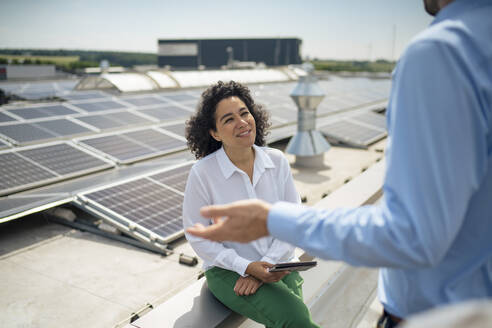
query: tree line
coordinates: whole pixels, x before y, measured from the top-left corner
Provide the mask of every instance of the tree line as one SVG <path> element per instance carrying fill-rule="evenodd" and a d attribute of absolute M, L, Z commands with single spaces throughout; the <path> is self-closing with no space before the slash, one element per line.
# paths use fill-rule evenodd
<path fill-rule="evenodd" d="M 27 49 L 0 49 L 0 54 L 7 55 L 30 56 L 34 57 L 39 56 L 72 57 L 76 56 L 80 60 L 63 63 L 56 61 L 33 59 L 25 59 L 22 64 L 29 64 L 34 62 L 37 64 L 54 64 L 61 67 L 59 68 L 73 69 L 89 67 L 98 67 L 101 60 L 108 60 L 111 66 L 116 66 L 131 67 L 135 65 L 157 65 L 157 55 L 152 53 L 139 53 L 127 52 L 105 51 L 66 50 L 65 49 L 51 50 Z M 0 62 L 1 63 L 9 62 L 4 57 Z"/>

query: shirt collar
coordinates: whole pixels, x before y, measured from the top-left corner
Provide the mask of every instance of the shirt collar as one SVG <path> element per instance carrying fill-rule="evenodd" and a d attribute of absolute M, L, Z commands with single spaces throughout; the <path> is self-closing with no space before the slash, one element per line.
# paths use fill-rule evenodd
<path fill-rule="evenodd" d="M 234 165 L 228 157 L 223 147 L 217 150 L 216 156 L 218 164 L 225 179 L 227 179 L 232 176 L 233 173 L 241 170 Z M 262 148 L 254 144 L 253 146 L 255 152 L 255 156 L 254 171 L 260 174 L 263 173 L 265 169 L 272 168 L 276 168 L 270 157 L 266 154 Z"/>
<path fill-rule="evenodd" d="M 459 15 L 468 10 L 473 8 L 477 6 L 481 6 L 490 3 L 489 0 L 454 0 L 438 12 L 434 19 L 430 24 L 433 25 L 447 19 L 450 19 Z"/>

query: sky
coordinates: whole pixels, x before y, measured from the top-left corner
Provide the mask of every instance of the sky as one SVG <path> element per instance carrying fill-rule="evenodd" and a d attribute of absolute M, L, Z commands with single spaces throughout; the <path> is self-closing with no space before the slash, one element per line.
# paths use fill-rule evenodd
<path fill-rule="evenodd" d="M 157 53 L 157 39 L 205 38 L 284 37 L 296 37 L 302 39 L 301 55 L 305 58 L 361 60 L 397 59 L 413 37 L 428 26 L 433 18 L 424 12 L 422 0 L 269 0 L 218 1 L 192 0 L 118 0 L 0 0 L 0 48 L 65 49 L 127 51 Z"/>

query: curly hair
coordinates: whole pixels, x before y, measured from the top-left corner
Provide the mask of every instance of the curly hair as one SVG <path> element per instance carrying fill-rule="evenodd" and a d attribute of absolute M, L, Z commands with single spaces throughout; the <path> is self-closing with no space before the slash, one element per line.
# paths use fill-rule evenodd
<path fill-rule="evenodd" d="M 268 128 L 270 127 L 269 116 L 260 104 L 256 104 L 253 99 L 248 88 L 238 82 L 232 81 L 225 83 L 221 81 L 208 87 L 202 94 L 200 101 L 195 112 L 186 123 L 185 131 L 188 147 L 198 160 L 218 150 L 223 144 L 216 140 L 211 136 L 209 131 L 212 129 L 216 131 L 215 113 L 217 105 L 221 100 L 234 96 L 242 100 L 250 112 L 254 119 L 256 124 L 256 133 L 255 144 L 259 146 L 264 146 Z"/>

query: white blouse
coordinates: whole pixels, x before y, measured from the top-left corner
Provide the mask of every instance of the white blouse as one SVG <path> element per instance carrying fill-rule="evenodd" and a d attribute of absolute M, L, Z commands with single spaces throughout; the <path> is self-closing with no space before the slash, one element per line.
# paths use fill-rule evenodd
<path fill-rule="evenodd" d="M 206 226 L 211 224 L 211 220 L 203 218 L 199 212 L 201 207 L 208 205 L 226 204 L 234 201 L 246 199 L 259 199 L 272 203 L 283 201 L 300 203 L 300 198 L 295 188 L 288 161 L 279 150 L 254 145 L 255 157 L 252 183 L 246 173 L 235 166 L 222 148 L 196 162 L 191 169 L 186 186 L 183 207 L 183 224 L 185 229 L 199 222 Z M 190 235 L 185 233 L 187 239 L 195 251 L 204 261 L 204 271 L 214 266 L 234 271 L 243 276 L 248 265 L 255 261 L 265 261 L 273 264 L 297 260 L 294 256 L 294 247 L 289 244 L 268 236 L 249 243 L 224 242 L 222 243 L 214 242 Z"/>

